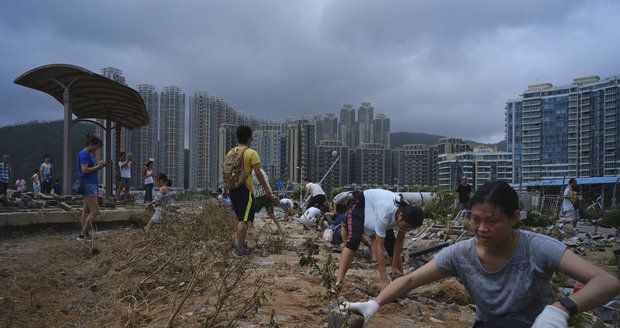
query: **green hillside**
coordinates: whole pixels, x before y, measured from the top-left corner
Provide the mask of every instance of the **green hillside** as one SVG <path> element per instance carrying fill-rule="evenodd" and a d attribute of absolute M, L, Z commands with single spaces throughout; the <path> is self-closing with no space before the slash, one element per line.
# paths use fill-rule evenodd
<path fill-rule="evenodd" d="M 30 181 L 34 169 L 39 168 L 43 160 L 43 155 L 47 153 L 51 156 L 51 161 L 53 165 L 53 176 L 62 181 L 63 120 L 43 122 L 37 121 L 2 127 L 0 127 L 0 154 L 6 154 L 10 156 L 10 162 L 13 172 L 11 178 L 11 187 L 14 187 L 13 182 L 18 176 L 22 176 L 27 182 L 29 191 L 32 187 Z M 75 155 L 83 148 L 85 135 L 89 132 L 93 133 L 95 129 L 94 125 L 89 123 L 78 123 L 73 125 L 73 132 L 71 137 L 72 151 Z M 72 167 L 76 166 L 72 163 Z"/>
<path fill-rule="evenodd" d="M 434 145 L 438 143 L 440 138 L 444 138 L 444 136 L 435 135 L 423 133 L 407 132 L 396 132 L 390 134 L 390 144 L 391 148 L 397 148 L 403 145 L 410 144 L 423 144 L 429 146 Z M 496 146 L 499 151 L 505 151 L 505 141 L 503 140 L 499 142 L 492 144 L 487 144 L 490 146 Z M 463 140 L 467 143 L 472 144 L 480 144 L 479 142 L 468 140 Z"/>

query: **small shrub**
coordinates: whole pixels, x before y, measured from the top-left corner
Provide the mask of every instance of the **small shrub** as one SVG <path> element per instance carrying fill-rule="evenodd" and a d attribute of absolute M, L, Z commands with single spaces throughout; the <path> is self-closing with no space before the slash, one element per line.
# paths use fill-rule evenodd
<path fill-rule="evenodd" d="M 536 211 L 529 211 L 525 220 L 522 221 L 523 225 L 531 227 L 545 227 L 550 226 L 554 224 L 556 220 L 556 218 L 550 215 L 546 215 L 540 212 Z"/>
<path fill-rule="evenodd" d="M 436 222 L 443 224 L 445 224 L 452 218 L 457 214 L 457 209 L 454 208 L 454 194 L 449 190 L 438 190 L 435 194 L 433 200 L 429 203 L 422 206 L 426 217 L 431 219 Z"/>
<path fill-rule="evenodd" d="M 620 209 L 614 209 L 610 211 L 608 211 L 603 213 L 603 222 L 602 220 L 603 225 L 611 227 L 616 228 L 620 227 Z"/>

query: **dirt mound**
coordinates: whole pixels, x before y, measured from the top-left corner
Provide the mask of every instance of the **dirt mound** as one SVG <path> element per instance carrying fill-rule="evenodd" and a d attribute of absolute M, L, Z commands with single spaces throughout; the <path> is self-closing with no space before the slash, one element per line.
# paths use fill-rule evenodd
<path fill-rule="evenodd" d="M 447 303 L 455 303 L 461 305 L 465 305 L 471 303 L 469 295 L 464 286 L 455 278 L 451 278 L 445 280 L 440 283 L 437 288 L 426 291 L 423 295 L 426 297 L 432 298 L 436 301 Z"/>

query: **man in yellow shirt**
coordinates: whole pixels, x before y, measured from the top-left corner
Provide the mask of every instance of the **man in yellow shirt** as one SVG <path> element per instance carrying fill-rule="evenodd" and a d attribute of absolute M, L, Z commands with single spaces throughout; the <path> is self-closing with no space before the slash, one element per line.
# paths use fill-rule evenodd
<path fill-rule="evenodd" d="M 248 255 L 249 251 L 246 241 L 248 222 L 253 222 L 255 214 L 253 200 L 254 189 L 251 172 L 254 171 L 262 188 L 267 191 L 267 197 L 276 204 L 279 200 L 273 194 L 260 170 L 260 159 L 258 154 L 255 150 L 251 149 L 252 137 L 252 131 L 250 127 L 246 126 L 239 126 L 236 130 L 238 145 L 230 150 L 229 153 L 234 152 L 240 153 L 243 152 L 243 172 L 247 177 L 244 184 L 234 189 L 224 191 L 225 194 L 229 193 L 233 209 L 239 220 L 236 233 L 237 243 L 236 255 Z"/>

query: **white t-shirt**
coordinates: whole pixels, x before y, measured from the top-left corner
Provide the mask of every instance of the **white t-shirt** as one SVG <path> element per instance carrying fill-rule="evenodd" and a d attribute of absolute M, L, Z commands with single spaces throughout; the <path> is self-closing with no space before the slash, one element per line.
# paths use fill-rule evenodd
<path fill-rule="evenodd" d="M 121 178 L 131 178 L 131 162 L 127 161 L 128 162 L 124 162 L 120 161 L 118 163 L 120 170 L 120 174 Z M 123 168 L 122 166 L 126 163 L 127 165 L 127 166 Z"/>
<path fill-rule="evenodd" d="M 152 184 L 154 183 L 153 176 L 153 170 L 147 169 L 146 172 L 146 178 L 144 180 L 144 184 Z"/>
<path fill-rule="evenodd" d="M 26 189 L 26 184 L 25 180 L 21 179 L 18 179 L 15 184 L 18 192 L 24 192 Z"/>
<path fill-rule="evenodd" d="M 254 197 L 260 197 L 266 195 L 267 193 L 263 188 L 258 179 L 253 169 L 252 172 L 252 176 L 254 187 Z M 265 171 L 261 168 L 260 170 L 267 184 L 269 183 L 269 178 Z"/>
<path fill-rule="evenodd" d="M 364 191 L 364 200 L 365 204 L 364 213 L 364 224 L 365 234 L 369 236 L 376 235 L 385 239 L 386 234 L 386 230 L 396 228 L 397 226 L 395 215 L 398 208 L 393 202 L 401 197 L 397 194 L 388 190 L 378 189 L 370 189 Z"/>
<path fill-rule="evenodd" d="M 51 171 L 52 165 L 49 163 L 42 163 L 40 167 L 41 175 L 44 180 L 47 178 L 51 179 Z"/>
<path fill-rule="evenodd" d="M 566 196 L 570 197 L 568 198 L 563 199 L 562 207 L 562 211 L 566 212 L 574 209 L 573 202 L 572 204 L 573 197 L 573 193 L 574 193 L 571 187 L 567 186 L 564 190 L 563 194 L 566 198 Z"/>
<path fill-rule="evenodd" d="M 325 195 L 325 193 L 321 187 L 318 183 L 314 183 L 310 182 L 306 185 L 306 188 L 310 190 L 312 198 L 313 197 L 319 195 Z"/>
<path fill-rule="evenodd" d="M 308 228 L 310 228 L 316 225 L 316 219 L 320 214 L 321 216 L 321 210 L 315 207 L 310 207 L 312 208 L 307 209 L 305 213 L 298 219 L 300 223 L 301 223 Z"/>
<path fill-rule="evenodd" d="M 35 175 L 34 173 L 32 177 L 33 185 L 33 186 L 37 186 L 40 185 L 40 179 L 38 174 L 36 172 Z"/>
<path fill-rule="evenodd" d="M 284 198 L 280 200 L 280 203 L 282 207 L 291 208 L 293 207 L 294 203 L 291 199 L 285 198 Z"/>

